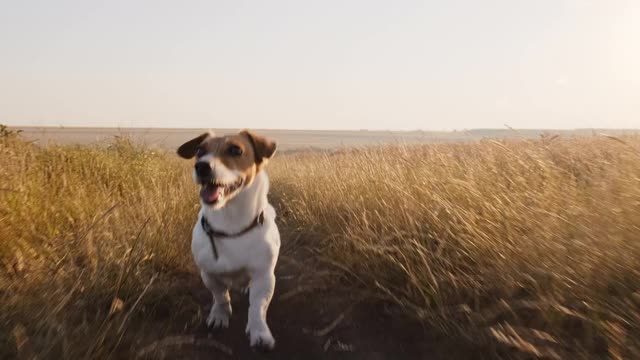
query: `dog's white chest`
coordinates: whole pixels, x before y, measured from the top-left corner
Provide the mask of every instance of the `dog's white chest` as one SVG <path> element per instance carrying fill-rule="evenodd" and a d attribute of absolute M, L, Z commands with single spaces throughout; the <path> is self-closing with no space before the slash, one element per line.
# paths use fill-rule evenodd
<path fill-rule="evenodd" d="M 216 259 L 211 243 L 211 240 L 198 220 L 193 230 L 192 245 L 192 253 L 196 264 L 202 271 L 213 274 L 223 274 L 246 270 L 250 272 L 275 266 L 280 244 L 279 234 L 272 215 L 265 213 L 265 220 L 263 224 L 238 237 L 218 238 L 214 240 L 218 255 Z M 274 213 L 272 207 L 268 213 Z"/>

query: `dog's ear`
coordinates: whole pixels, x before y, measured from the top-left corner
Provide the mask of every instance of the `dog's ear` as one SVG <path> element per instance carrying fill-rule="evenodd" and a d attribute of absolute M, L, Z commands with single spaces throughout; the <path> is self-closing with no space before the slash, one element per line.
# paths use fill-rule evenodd
<path fill-rule="evenodd" d="M 242 130 L 241 134 L 248 137 L 254 149 L 255 157 L 256 164 L 259 165 L 271 158 L 272 158 L 276 151 L 277 146 L 275 142 L 265 138 L 257 135 L 248 130 Z"/>
<path fill-rule="evenodd" d="M 203 141 L 208 138 L 212 134 L 207 132 L 202 134 L 197 137 L 190 140 L 180 146 L 177 150 L 177 154 L 181 157 L 185 159 L 189 159 L 193 158 L 196 154 L 198 148 Z"/>

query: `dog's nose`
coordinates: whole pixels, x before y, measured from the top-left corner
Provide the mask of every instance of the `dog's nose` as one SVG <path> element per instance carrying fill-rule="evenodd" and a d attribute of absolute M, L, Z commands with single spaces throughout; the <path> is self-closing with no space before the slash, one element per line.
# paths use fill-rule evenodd
<path fill-rule="evenodd" d="M 196 162 L 195 166 L 195 170 L 198 177 L 203 178 L 210 178 L 212 175 L 212 170 L 210 164 L 206 162 Z"/>

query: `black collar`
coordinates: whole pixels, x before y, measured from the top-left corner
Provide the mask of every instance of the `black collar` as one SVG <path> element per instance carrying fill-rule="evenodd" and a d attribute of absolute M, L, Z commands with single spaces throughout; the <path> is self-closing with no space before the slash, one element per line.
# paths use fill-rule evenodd
<path fill-rule="evenodd" d="M 250 231 L 254 228 L 259 225 L 263 225 L 264 221 L 264 211 L 261 211 L 247 227 L 239 232 L 234 234 L 230 234 L 220 231 L 213 229 L 209 223 L 203 215 L 201 218 L 201 224 L 203 229 L 208 236 L 210 240 L 212 247 L 215 259 L 218 259 L 218 253 L 217 249 L 215 245 L 214 238 L 227 238 L 238 237 L 245 234 Z"/>

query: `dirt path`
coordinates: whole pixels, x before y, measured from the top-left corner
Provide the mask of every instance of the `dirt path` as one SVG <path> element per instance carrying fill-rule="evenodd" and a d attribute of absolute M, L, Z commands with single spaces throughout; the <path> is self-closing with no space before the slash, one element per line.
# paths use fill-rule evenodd
<path fill-rule="evenodd" d="M 408 319 L 391 316 L 384 310 L 384 306 L 364 303 L 354 304 L 347 294 L 340 294 L 327 290 L 311 291 L 302 273 L 312 273 L 315 269 L 301 269 L 301 265 L 291 258 L 282 257 L 276 272 L 277 280 L 276 292 L 268 313 L 268 321 L 276 341 L 276 349 L 267 353 L 254 351 L 250 348 L 244 332 L 247 319 L 248 300 L 246 295 L 232 291 L 233 315 L 228 329 L 210 330 L 203 324 L 174 336 L 166 338 L 162 344 L 147 350 L 143 358 L 188 359 L 405 359 L 476 359 L 487 358 L 444 337 L 439 337 L 421 325 Z M 210 306 L 210 295 L 194 274 L 193 282 L 189 281 L 195 298 L 204 307 Z"/>

